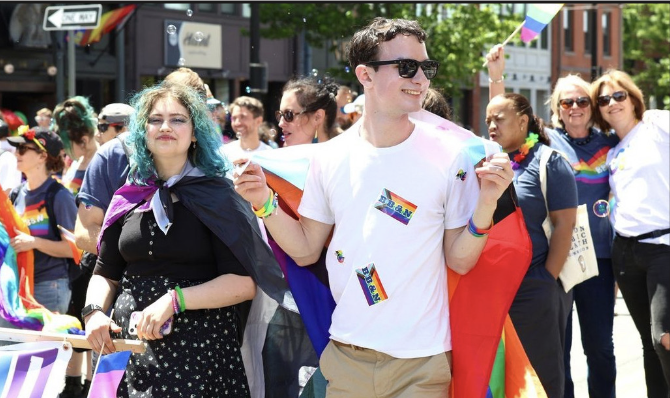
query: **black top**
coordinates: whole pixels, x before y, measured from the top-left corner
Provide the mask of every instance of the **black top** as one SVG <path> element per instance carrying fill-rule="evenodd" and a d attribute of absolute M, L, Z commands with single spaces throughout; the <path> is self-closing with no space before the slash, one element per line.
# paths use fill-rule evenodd
<path fill-rule="evenodd" d="M 138 213 L 133 210 L 120 218 L 106 230 L 101 242 L 100 253 L 94 273 L 112 280 L 120 280 L 124 274 L 131 276 L 163 276 L 171 278 L 194 280 L 210 280 L 220 275 L 229 274 L 248 276 L 249 274 L 227 246 L 204 224 L 180 202 L 175 202 L 173 223 L 166 236 L 158 227 L 152 211 Z"/>

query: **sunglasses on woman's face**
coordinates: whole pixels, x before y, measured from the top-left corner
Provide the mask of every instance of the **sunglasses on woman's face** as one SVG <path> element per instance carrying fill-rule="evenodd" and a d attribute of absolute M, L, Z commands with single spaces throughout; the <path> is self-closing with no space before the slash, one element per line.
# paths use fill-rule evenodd
<path fill-rule="evenodd" d="M 39 148 L 23 144 L 18 146 L 17 149 L 18 154 L 22 156 L 29 150 L 36 151 L 34 152 L 39 153 L 43 152 Z"/>
<path fill-rule="evenodd" d="M 586 108 L 590 106 L 591 102 L 589 97 L 578 97 L 580 98 L 574 99 L 568 98 L 559 100 L 559 105 L 560 105 L 562 109 L 567 110 L 573 107 L 573 106 L 576 102 L 579 108 Z"/>
<path fill-rule="evenodd" d="M 122 123 L 107 123 L 103 124 L 98 124 L 97 126 L 98 130 L 102 133 L 105 133 L 110 126 L 121 126 L 124 124 Z"/>
<path fill-rule="evenodd" d="M 413 78 L 418 71 L 419 67 L 423 70 L 425 77 L 430 80 L 436 76 L 440 64 L 438 61 L 430 60 L 426 60 L 421 62 L 411 59 L 398 59 L 400 60 L 376 61 L 371 61 L 364 64 L 367 66 L 379 66 L 384 65 L 397 64 L 400 77 L 407 78 Z"/>
<path fill-rule="evenodd" d="M 308 111 L 303 111 L 297 113 L 291 110 L 286 110 L 284 111 L 278 110 L 275 112 L 275 116 L 278 123 L 280 122 L 282 117 L 283 117 L 286 122 L 289 123 L 293 122 L 295 117 L 307 112 Z"/>
<path fill-rule="evenodd" d="M 625 91 L 617 91 L 609 95 L 603 95 L 598 97 L 597 100 L 599 106 L 601 107 L 608 106 L 610 103 L 611 99 L 613 99 L 617 102 L 622 102 L 626 100 L 629 94 Z"/>

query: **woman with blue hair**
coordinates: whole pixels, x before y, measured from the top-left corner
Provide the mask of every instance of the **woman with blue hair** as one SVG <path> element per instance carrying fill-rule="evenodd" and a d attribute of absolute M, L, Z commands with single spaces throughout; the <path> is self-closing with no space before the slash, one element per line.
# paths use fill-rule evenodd
<path fill-rule="evenodd" d="M 229 396 L 249 397 L 248 386 L 239 349 L 240 321 L 236 305 L 254 297 L 256 290 L 252 265 L 263 264 L 276 265 L 268 246 L 263 242 L 255 216 L 248 205 L 234 191 L 231 180 L 224 178 L 228 163 L 218 151 L 221 143 L 202 98 L 192 89 L 183 85 L 166 83 L 142 90 L 130 102 L 137 112 L 131 118 L 128 142 L 131 152 L 128 182 L 116 192 L 106 214 L 99 240 L 99 257 L 88 289 L 87 304 L 82 313 L 86 322 L 87 338 L 93 349 L 107 354 L 115 351 L 109 329 L 115 337 L 146 340 L 148 344 L 145 354 L 133 354 L 117 393 L 119 397 Z M 113 306 L 112 320 L 106 315 Z"/>

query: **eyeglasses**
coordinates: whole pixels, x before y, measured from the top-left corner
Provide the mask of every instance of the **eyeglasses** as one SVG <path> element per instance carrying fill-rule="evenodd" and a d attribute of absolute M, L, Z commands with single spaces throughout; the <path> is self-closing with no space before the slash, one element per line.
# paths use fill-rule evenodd
<path fill-rule="evenodd" d="M 19 155 L 23 156 L 29 150 L 35 151 L 36 153 L 40 153 L 43 151 L 42 150 L 36 147 L 30 146 L 23 144 L 18 146 L 17 147 L 17 151 Z"/>
<path fill-rule="evenodd" d="M 430 60 L 426 60 L 422 62 L 410 59 L 398 59 L 400 60 L 376 61 L 371 61 L 364 64 L 367 66 L 379 66 L 384 65 L 397 64 L 400 77 L 407 78 L 413 78 L 418 71 L 419 67 L 422 69 L 426 78 L 430 80 L 436 76 L 440 64 L 438 61 Z"/>
<path fill-rule="evenodd" d="M 282 122 L 281 121 L 282 116 L 286 122 L 290 123 L 294 121 L 294 118 L 302 114 L 310 112 L 311 111 L 305 111 L 299 112 L 297 113 L 291 110 L 286 110 L 284 111 L 278 110 L 275 112 L 275 116 L 278 123 Z"/>
<path fill-rule="evenodd" d="M 629 94 L 625 91 L 616 91 L 610 95 L 606 95 L 600 96 L 597 99 L 598 105 L 601 107 L 607 106 L 609 105 L 612 98 L 617 102 L 622 102 L 626 100 Z"/>
<path fill-rule="evenodd" d="M 573 106 L 576 102 L 579 108 L 586 108 L 590 106 L 591 102 L 589 97 L 580 97 L 576 99 L 566 98 L 568 99 L 560 99 L 559 101 L 559 105 L 560 105 L 562 109 L 567 110 L 573 107 Z"/>
<path fill-rule="evenodd" d="M 182 116 L 172 117 L 167 121 L 168 125 L 172 128 L 179 128 L 184 126 L 189 123 L 190 119 Z M 161 118 L 155 117 L 150 117 L 148 120 L 148 124 L 158 128 L 162 127 L 165 122 L 165 120 Z"/>
<path fill-rule="evenodd" d="M 102 133 L 105 133 L 110 126 L 123 126 L 123 123 L 108 123 L 106 124 L 98 124 L 97 126 L 98 130 Z"/>

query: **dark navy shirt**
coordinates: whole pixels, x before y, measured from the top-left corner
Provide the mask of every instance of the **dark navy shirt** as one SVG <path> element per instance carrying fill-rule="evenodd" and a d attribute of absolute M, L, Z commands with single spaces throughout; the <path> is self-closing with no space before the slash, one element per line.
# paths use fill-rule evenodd
<path fill-rule="evenodd" d="M 87 205 L 92 205 L 106 211 L 116 190 L 125 184 L 128 173 L 128 160 L 120 140 L 121 139 L 115 138 L 104 144 L 97 152 L 89 164 L 86 170 L 81 187 L 77 195 L 77 203 L 82 202 Z"/>
<path fill-rule="evenodd" d="M 520 163 L 520 167 L 515 171 L 514 182 L 515 189 L 519 200 L 519 204 L 532 242 L 533 256 L 530 267 L 544 266 L 548 254 L 549 244 L 543 229 L 542 224 L 547 215 L 544 198 L 542 194 L 539 176 L 539 160 L 542 151 L 550 149 L 544 145 L 538 142 L 529 152 L 526 158 Z M 571 165 L 559 154 L 554 151 L 547 164 L 547 205 L 550 211 L 554 211 L 577 207 L 578 203 L 576 182 Z M 515 154 L 510 154 L 511 159 Z"/>
<path fill-rule="evenodd" d="M 15 204 L 23 202 L 25 206 L 17 206 L 17 210 L 24 209 L 20 215 L 26 223 L 32 236 L 55 241 L 60 239 L 50 227 L 49 218 L 47 214 L 45 200 L 48 187 L 52 184 L 58 183 L 52 178 L 47 178 L 46 182 L 34 190 L 27 190 L 27 184 L 23 185 L 18 193 Z M 65 258 L 52 257 L 38 250 L 34 250 L 34 279 L 36 283 L 68 277 L 68 264 Z M 77 213 L 73 195 L 66 189 L 60 189 L 55 195 L 52 207 L 57 224 L 73 232 Z"/>
<path fill-rule="evenodd" d="M 565 130 L 559 128 L 555 130 L 545 130 L 551 138 L 551 147 L 560 151 L 568 160 L 575 171 L 575 177 L 577 185 L 579 204 L 586 204 L 591 232 L 596 252 L 597 258 L 610 258 L 613 233 L 608 214 L 600 218 L 594 211 L 595 201 L 602 200 L 608 201 L 610 192 L 608 167 L 606 161 L 608 151 L 620 141 L 615 134 L 607 135 L 596 129 L 591 128 L 589 137 L 581 139 L 571 139 Z"/>

